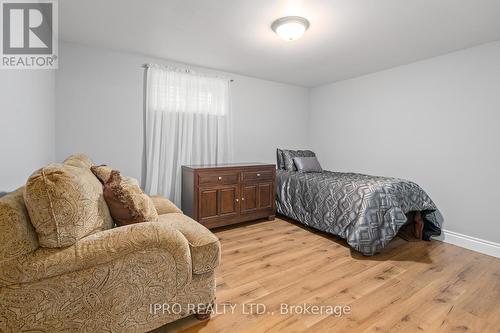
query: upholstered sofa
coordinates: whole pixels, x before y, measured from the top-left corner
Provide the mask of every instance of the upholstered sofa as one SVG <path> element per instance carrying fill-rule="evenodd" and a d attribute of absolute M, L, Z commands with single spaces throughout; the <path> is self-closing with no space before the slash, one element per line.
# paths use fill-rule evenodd
<path fill-rule="evenodd" d="M 91 230 L 88 235 L 75 240 L 71 245 L 45 247 L 40 245 L 39 237 L 30 217 L 40 212 L 32 212 L 26 207 L 26 188 L 21 188 L 0 198 L 0 332 L 145 332 L 194 313 L 203 314 L 204 305 L 211 304 L 215 297 L 215 281 L 214 270 L 220 261 L 220 244 L 217 238 L 207 229 L 183 214 L 178 208 L 165 198 L 152 197 L 159 216 L 157 222 L 148 222 L 113 228 L 113 222 L 102 196 L 102 187 L 98 181 L 92 180 L 90 169 L 92 163 L 84 154 L 71 157 L 65 161 L 79 177 L 87 182 L 82 200 L 95 199 L 98 205 L 91 219 L 101 221 L 101 228 Z M 64 207 L 76 207 L 66 218 L 76 220 L 78 225 L 79 203 L 69 202 Z M 41 176 L 45 177 L 42 169 Z"/>

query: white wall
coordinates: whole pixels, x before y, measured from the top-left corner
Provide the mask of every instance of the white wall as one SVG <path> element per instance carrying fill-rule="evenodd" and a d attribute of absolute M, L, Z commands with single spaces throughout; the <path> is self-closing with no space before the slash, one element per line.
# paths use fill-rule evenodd
<path fill-rule="evenodd" d="M 500 42 L 473 48 L 366 76 L 308 90 L 304 88 L 231 74 L 235 81 L 232 86 L 235 136 L 235 156 L 238 161 L 252 161 L 275 162 L 275 147 L 306 148 L 311 146 L 318 154 L 321 162 L 327 169 L 400 177 L 416 181 L 429 193 L 445 216 L 445 229 L 495 242 L 500 242 L 500 226 L 495 206 L 500 200 L 499 187 L 500 153 L 498 146 L 500 137 Z M 107 163 L 136 178 L 141 178 L 143 142 L 143 63 L 172 63 L 165 60 L 66 43 L 60 43 L 60 66 L 56 79 L 56 159 L 61 160 L 73 152 L 86 152 L 98 163 Z"/>
<path fill-rule="evenodd" d="M 54 160 L 54 118 L 55 70 L 0 70 L 0 131 L 1 135 L 0 142 L 0 191 L 10 191 L 24 185 L 30 174 L 37 169 Z"/>
<path fill-rule="evenodd" d="M 332 170 L 349 171 L 406 178 L 417 182 L 429 193 L 445 217 L 445 229 L 494 242 L 500 242 L 500 219 L 498 211 L 500 199 L 500 41 L 358 78 L 310 89 L 310 144 L 317 153 L 324 167 Z"/>
<path fill-rule="evenodd" d="M 140 66 L 145 63 L 173 63 L 166 60 L 154 59 L 135 54 L 118 52 L 68 43 L 60 43 L 60 61 L 56 79 L 57 95 L 56 140 L 56 156 L 59 161 L 75 152 L 87 153 L 97 163 L 105 163 L 111 165 L 126 174 L 140 179 L 142 174 L 143 132 L 143 105 L 144 71 Z M 300 87 L 231 74 L 226 74 L 235 80 L 232 84 L 232 100 L 234 120 L 235 144 L 235 159 L 239 162 L 247 162 L 254 161 L 275 163 L 275 149 L 279 147 L 302 148 L 307 145 L 307 121 L 308 89 Z"/>

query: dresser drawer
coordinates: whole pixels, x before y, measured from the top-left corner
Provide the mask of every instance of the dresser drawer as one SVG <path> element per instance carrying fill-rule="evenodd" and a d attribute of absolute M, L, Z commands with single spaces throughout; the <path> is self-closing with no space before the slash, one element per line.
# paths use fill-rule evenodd
<path fill-rule="evenodd" d="M 271 180 L 273 179 L 274 169 L 273 171 L 267 170 L 263 171 L 246 171 L 242 172 L 242 181 L 245 182 L 251 182 L 265 180 Z"/>
<path fill-rule="evenodd" d="M 234 172 L 236 173 L 216 173 L 200 174 L 199 177 L 199 186 L 223 185 L 233 185 L 238 184 L 238 173 Z"/>

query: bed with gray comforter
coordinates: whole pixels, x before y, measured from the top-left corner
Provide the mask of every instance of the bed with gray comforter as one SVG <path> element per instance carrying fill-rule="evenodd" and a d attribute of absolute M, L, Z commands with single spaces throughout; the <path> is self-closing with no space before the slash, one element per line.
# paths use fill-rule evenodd
<path fill-rule="evenodd" d="M 351 247 L 365 255 L 372 255 L 380 251 L 395 237 L 399 230 L 407 221 L 406 213 L 413 211 L 421 211 L 425 222 L 424 236 L 428 237 L 440 234 L 443 217 L 429 196 L 415 183 L 402 179 L 372 176 L 362 174 L 333 172 L 328 171 L 308 173 L 293 171 L 277 170 L 276 181 L 276 203 L 278 213 L 287 216 L 308 226 L 344 238 Z"/>

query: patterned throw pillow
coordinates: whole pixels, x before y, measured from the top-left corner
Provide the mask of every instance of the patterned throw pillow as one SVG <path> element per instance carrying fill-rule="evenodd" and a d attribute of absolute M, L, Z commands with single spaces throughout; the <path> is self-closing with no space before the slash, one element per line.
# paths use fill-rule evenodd
<path fill-rule="evenodd" d="M 104 185 L 103 195 L 111 214 L 117 225 L 121 226 L 135 223 L 146 222 L 153 222 L 158 220 L 158 215 L 152 199 L 141 191 L 142 190 L 136 185 L 129 184 L 123 180 L 118 170 L 112 170 L 108 180 Z"/>
<path fill-rule="evenodd" d="M 297 171 L 297 169 L 294 163 L 293 158 L 296 157 L 316 157 L 315 153 L 309 150 L 282 150 L 282 153 L 284 162 L 285 170 L 290 171 Z"/>
<path fill-rule="evenodd" d="M 109 229 L 112 224 L 112 220 L 103 197 L 103 190 L 101 184 L 87 167 L 80 167 L 69 165 L 51 164 L 36 171 L 30 176 L 24 189 L 24 200 L 32 223 L 38 235 L 40 246 L 54 248 L 70 246 L 80 239 L 95 232 Z"/>
<path fill-rule="evenodd" d="M 92 165 L 91 170 L 94 174 L 100 181 L 103 185 L 109 180 L 111 173 L 113 170 L 112 168 L 106 165 L 100 165 L 98 166 L 93 166 Z M 132 177 L 121 176 L 123 181 L 128 184 L 131 185 L 135 185 L 139 187 L 140 187 L 138 180 Z"/>

